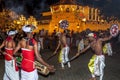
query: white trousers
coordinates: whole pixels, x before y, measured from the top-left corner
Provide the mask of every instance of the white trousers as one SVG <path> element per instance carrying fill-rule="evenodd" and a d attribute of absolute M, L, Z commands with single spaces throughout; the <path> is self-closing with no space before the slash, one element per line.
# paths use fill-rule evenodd
<path fill-rule="evenodd" d="M 104 55 L 100 55 L 102 56 L 97 56 L 94 63 L 95 68 L 94 71 L 94 75 L 101 77 L 99 79 L 99 80 L 103 80 L 104 71 L 105 63 L 105 59 Z"/>
<path fill-rule="evenodd" d="M 27 72 L 23 70 L 21 70 L 21 80 L 38 80 L 38 74 L 36 68 L 35 70 L 31 72 Z"/>
<path fill-rule="evenodd" d="M 63 48 L 62 49 L 60 53 L 59 60 L 60 64 L 61 62 L 61 67 L 64 68 L 64 62 L 65 64 L 68 60 L 69 61 L 68 55 L 69 53 L 69 47 L 67 46 Z M 70 66 L 71 68 L 70 62 L 67 63 L 69 68 Z"/>
<path fill-rule="evenodd" d="M 8 61 L 5 60 L 5 71 L 4 75 L 3 80 L 19 80 L 19 71 L 16 71 L 15 69 L 14 60 Z"/>

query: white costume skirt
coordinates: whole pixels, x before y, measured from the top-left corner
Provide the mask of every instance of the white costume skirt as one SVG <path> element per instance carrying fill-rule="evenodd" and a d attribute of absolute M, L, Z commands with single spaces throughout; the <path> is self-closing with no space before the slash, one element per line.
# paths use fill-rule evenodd
<path fill-rule="evenodd" d="M 5 60 L 5 71 L 4 75 L 3 80 L 19 80 L 19 71 L 16 71 L 15 67 L 14 63 L 15 65 L 15 61 L 14 60 L 10 60 L 10 61 Z"/>
<path fill-rule="evenodd" d="M 23 70 L 21 70 L 21 80 L 38 80 L 38 76 L 37 69 L 35 69 L 35 70 L 31 72 L 27 72 Z"/>

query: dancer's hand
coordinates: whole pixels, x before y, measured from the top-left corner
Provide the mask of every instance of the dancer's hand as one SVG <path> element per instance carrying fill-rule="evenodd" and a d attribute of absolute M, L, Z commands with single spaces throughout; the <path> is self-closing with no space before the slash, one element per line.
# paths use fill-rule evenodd
<path fill-rule="evenodd" d="M 55 72 L 56 69 L 55 69 L 53 65 L 49 65 L 48 68 L 50 72 Z"/>
<path fill-rule="evenodd" d="M 76 56 L 79 56 L 80 54 L 81 53 L 76 53 Z"/>
<path fill-rule="evenodd" d="M 58 52 L 56 51 L 52 54 L 56 54 Z"/>

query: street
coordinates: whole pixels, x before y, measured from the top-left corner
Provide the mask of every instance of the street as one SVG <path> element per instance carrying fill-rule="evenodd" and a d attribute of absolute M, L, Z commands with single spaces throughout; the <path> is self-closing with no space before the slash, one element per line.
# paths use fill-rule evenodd
<path fill-rule="evenodd" d="M 86 51 L 86 52 L 73 61 L 71 63 L 71 68 L 68 68 L 66 64 L 65 69 L 66 70 L 62 70 L 60 64 L 58 62 L 58 55 L 55 56 L 48 61 L 47 60 L 47 59 L 51 54 L 52 56 L 52 52 L 54 51 L 48 50 L 43 50 L 41 54 L 46 62 L 48 62 L 50 64 L 54 65 L 56 69 L 55 73 L 53 73 L 47 76 L 44 76 L 39 74 L 39 80 L 89 80 L 90 77 L 91 79 L 91 75 L 89 71 L 87 66 L 90 58 L 91 58 L 93 54 L 91 50 Z M 120 57 L 120 50 L 119 52 L 120 47 L 119 44 L 115 44 L 113 48 L 114 48 L 113 51 L 114 51 L 113 56 L 107 56 L 106 54 L 105 58 L 106 57 L 105 61 L 106 65 L 104 72 L 104 76 L 103 80 L 120 80 L 120 63 L 119 65 Z M 0 80 L 2 80 L 4 72 L 4 59 L 1 55 L 0 60 Z M 77 51 L 76 49 L 78 48 L 72 48 L 70 53 L 69 55 L 70 59 Z"/>

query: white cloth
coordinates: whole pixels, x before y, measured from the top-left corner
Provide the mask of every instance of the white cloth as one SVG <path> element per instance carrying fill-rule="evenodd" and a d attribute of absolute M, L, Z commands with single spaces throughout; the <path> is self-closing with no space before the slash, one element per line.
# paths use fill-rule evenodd
<path fill-rule="evenodd" d="M 6 61 L 5 59 L 5 71 L 4 75 L 3 80 L 19 80 L 19 71 L 16 71 L 15 69 L 14 60 Z"/>
<path fill-rule="evenodd" d="M 8 31 L 7 33 L 10 37 L 10 35 L 14 35 L 19 32 L 16 31 L 18 30 L 13 30 L 15 31 Z"/>
<path fill-rule="evenodd" d="M 83 39 L 81 40 L 80 41 L 78 45 L 78 52 L 84 49 L 84 40 Z"/>
<path fill-rule="evenodd" d="M 69 53 L 69 47 L 68 46 L 63 48 L 62 49 L 62 55 L 61 59 L 62 57 L 62 62 L 64 63 L 68 61 L 69 61 L 68 55 Z"/>
<path fill-rule="evenodd" d="M 41 38 L 40 36 L 39 41 L 41 44 L 41 46 L 42 50 L 44 46 L 43 45 L 44 40 L 43 42 L 44 38 L 42 36 Z"/>
<path fill-rule="evenodd" d="M 65 64 L 68 60 L 69 61 L 68 55 L 69 53 L 69 47 L 67 46 L 65 47 L 63 47 L 60 53 L 59 60 L 60 64 L 61 62 L 61 67 L 64 68 L 64 62 Z M 67 63 L 69 68 L 70 66 L 71 68 L 70 62 Z"/>
<path fill-rule="evenodd" d="M 40 53 L 41 46 L 41 42 L 38 42 L 38 50 Z"/>
<path fill-rule="evenodd" d="M 94 33 L 90 33 L 89 32 L 88 37 L 94 37 Z"/>
<path fill-rule="evenodd" d="M 31 72 L 27 72 L 23 70 L 21 70 L 21 80 L 38 80 L 38 74 L 36 68 L 35 70 Z"/>
<path fill-rule="evenodd" d="M 104 55 L 98 55 L 100 56 L 96 56 L 94 64 L 95 68 L 94 69 L 94 73 L 96 76 L 100 76 L 101 79 L 99 80 L 103 80 L 102 79 L 104 73 L 103 69 L 104 71 L 105 63 L 105 59 Z"/>
<path fill-rule="evenodd" d="M 29 25 L 26 25 L 22 27 L 22 30 L 25 32 L 32 32 L 32 28 L 30 27 L 25 27 Z"/>
<path fill-rule="evenodd" d="M 110 43 L 107 43 L 107 50 L 108 56 L 112 56 L 112 48 Z"/>
<path fill-rule="evenodd" d="M 105 59 L 104 55 L 100 55 L 98 56 L 97 56 L 94 63 L 95 67 L 94 72 L 95 75 L 100 76 L 102 73 L 103 75 L 103 70 L 105 66 Z"/>

